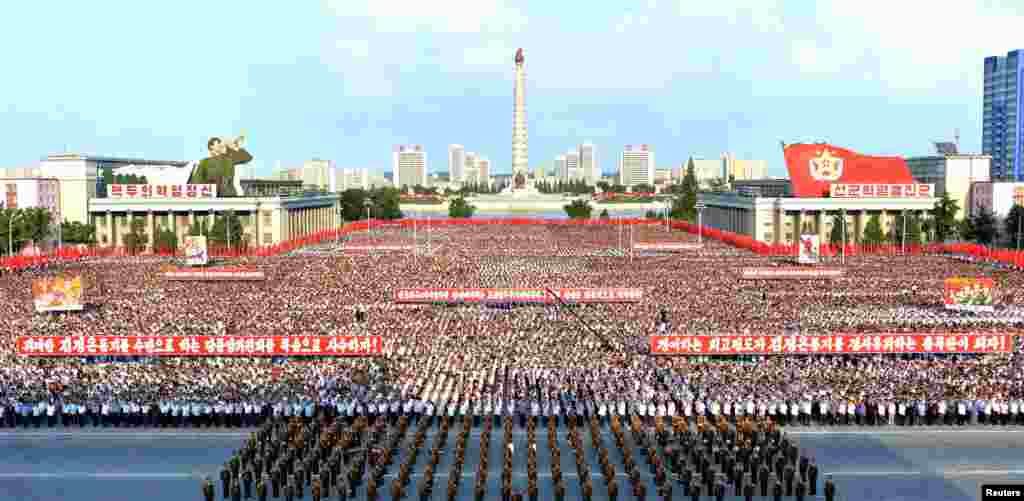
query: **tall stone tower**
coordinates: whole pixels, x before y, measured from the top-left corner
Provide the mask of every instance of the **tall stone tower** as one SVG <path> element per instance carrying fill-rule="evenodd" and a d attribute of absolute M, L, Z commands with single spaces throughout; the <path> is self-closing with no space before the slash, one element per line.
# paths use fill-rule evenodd
<path fill-rule="evenodd" d="M 525 59 L 523 55 L 523 49 L 519 48 L 515 55 L 515 75 L 513 121 L 512 146 L 512 172 L 518 186 L 519 183 L 517 174 L 522 174 L 524 181 L 528 176 L 528 140 L 525 101 Z"/>

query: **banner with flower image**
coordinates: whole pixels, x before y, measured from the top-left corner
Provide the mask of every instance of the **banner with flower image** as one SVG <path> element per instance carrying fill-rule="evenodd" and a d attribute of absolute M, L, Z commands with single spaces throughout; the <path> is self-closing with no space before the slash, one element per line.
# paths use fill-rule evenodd
<path fill-rule="evenodd" d="M 995 283 L 993 278 L 972 278 L 960 277 L 958 278 L 947 278 L 944 283 L 944 304 L 947 309 L 966 311 L 993 311 L 995 300 Z"/>

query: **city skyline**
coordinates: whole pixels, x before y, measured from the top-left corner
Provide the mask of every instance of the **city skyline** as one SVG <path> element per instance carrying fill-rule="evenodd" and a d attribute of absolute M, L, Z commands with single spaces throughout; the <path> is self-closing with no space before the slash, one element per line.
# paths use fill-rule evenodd
<path fill-rule="evenodd" d="M 10 6 L 9 27 L 0 37 L 9 46 L 24 46 L 6 61 L 9 76 L 0 86 L 8 101 L 0 127 L 13 140 L 0 155 L 0 167 L 27 167 L 48 154 L 66 150 L 108 156 L 186 160 L 201 159 L 207 135 L 246 129 L 256 158 L 253 167 L 258 175 L 270 175 L 276 162 L 295 166 L 310 158 L 329 158 L 339 167 L 388 171 L 390 145 L 415 143 L 440 160 L 451 142 L 492 153 L 492 173 L 509 173 L 508 104 L 514 69 L 510 55 L 523 46 L 530 62 L 528 80 L 531 169 L 545 165 L 568 145 L 590 142 L 613 156 L 627 144 L 652 143 L 663 168 L 672 168 L 692 157 L 715 158 L 728 151 L 742 159 L 767 159 L 771 176 L 785 174 L 779 142 L 828 141 L 873 154 L 910 156 L 930 153 L 932 140 L 950 140 L 955 129 L 961 130 L 961 151 L 981 152 L 983 59 L 1019 48 L 1014 32 L 1022 9 L 1011 2 L 982 7 L 964 2 L 926 11 L 921 25 L 896 20 L 923 15 L 913 3 L 885 6 L 891 13 L 879 19 L 877 3 L 768 2 L 752 6 L 732 1 L 700 6 L 651 0 L 628 8 L 597 5 L 584 16 L 564 18 L 564 7 L 526 2 L 517 9 L 496 1 L 381 4 L 330 0 L 314 5 L 254 5 L 229 2 L 213 5 L 188 2 L 153 7 L 145 15 L 110 4 L 64 6 L 57 12 L 29 2 Z M 686 56 L 663 58 L 662 44 L 681 34 Z M 36 39 L 34 19 L 47 18 L 50 37 L 27 46 L 18 41 Z M 216 37 L 182 37 L 180 25 Z M 622 63 L 648 68 L 640 73 L 618 71 Z M 96 30 L 91 27 L 113 20 L 117 29 Z M 970 38 L 947 36 L 973 26 Z M 442 162 L 434 162 L 429 172 L 446 170 Z"/>

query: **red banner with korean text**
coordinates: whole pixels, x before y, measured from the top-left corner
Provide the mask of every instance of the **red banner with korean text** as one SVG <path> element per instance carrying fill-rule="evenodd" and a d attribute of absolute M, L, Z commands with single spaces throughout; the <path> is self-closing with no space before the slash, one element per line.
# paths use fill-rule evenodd
<path fill-rule="evenodd" d="M 674 242 L 663 242 L 659 243 L 633 243 L 633 250 L 646 251 L 662 251 L 669 252 L 674 251 L 695 250 L 702 249 L 703 245 L 694 243 Z"/>
<path fill-rule="evenodd" d="M 264 271 L 252 268 L 192 268 L 190 269 L 174 269 L 160 272 L 160 277 L 166 280 L 193 281 L 261 281 L 266 279 Z"/>
<path fill-rule="evenodd" d="M 159 198 L 182 199 L 210 199 L 217 198 L 216 184 L 176 184 L 170 185 L 162 184 L 158 185 L 144 184 L 113 184 L 108 186 L 108 198 L 115 198 L 140 199 Z"/>
<path fill-rule="evenodd" d="M 854 335 L 838 334 L 834 335 L 801 336 L 795 335 L 763 336 L 759 335 L 721 336 L 650 336 L 650 354 L 657 355 L 815 354 L 934 353 L 1007 353 L 1013 351 L 1013 335 L 991 334 L 888 334 Z"/>
<path fill-rule="evenodd" d="M 393 301 L 399 303 L 477 303 L 486 302 L 540 304 L 555 304 L 559 300 L 570 303 L 615 303 L 638 302 L 643 298 L 643 290 L 635 288 L 573 288 L 551 289 L 558 297 L 557 299 L 545 289 L 537 288 L 403 288 L 394 290 Z"/>
<path fill-rule="evenodd" d="M 248 357 L 287 356 L 338 356 L 342 357 L 375 356 L 382 354 L 383 342 L 380 336 L 153 336 L 21 336 L 16 341 L 18 355 L 39 357 L 80 356 L 239 356 Z"/>
<path fill-rule="evenodd" d="M 800 267 L 763 267 L 759 268 L 743 268 L 741 271 L 741 279 L 753 279 L 763 280 L 784 279 L 793 280 L 802 279 L 831 279 L 838 278 L 844 275 L 844 269 L 840 268 L 822 268 Z"/>
<path fill-rule="evenodd" d="M 903 158 L 862 155 L 852 150 L 828 144 L 792 144 L 784 146 L 784 154 L 794 197 L 819 198 L 830 192 L 830 184 L 863 185 L 909 185 L 915 183 L 908 166 Z"/>

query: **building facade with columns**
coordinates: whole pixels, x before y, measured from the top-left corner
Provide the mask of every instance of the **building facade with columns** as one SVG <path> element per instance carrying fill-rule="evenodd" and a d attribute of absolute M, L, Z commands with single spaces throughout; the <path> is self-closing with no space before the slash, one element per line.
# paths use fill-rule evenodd
<path fill-rule="evenodd" d="M 118 247 L 124 245 L 124 236 L 130 232 L 131 221 L 136 218 L 143 218 L 150 246 L 158 229 L 171 229 L 180 239 L 188 233 L 190 227 L 198 222 L 212 223 L 212 218 L 222 216 L 232 211 L 241 219 L 244 235 L 250 246 L 272 245 L 340 227 L 342 223 L 339 211 L 339 196 L 332 194 L 308 196 L 284 197 L 253 197 L 194 199 L 143 199 L 97 198 L 89 201 L 89 222 L 97 228 L 97 240 L 100 245 Z"/>
<path fill-rule="evenodd" d="M 726 193 L 701 193 L 698 198 L 706 207 L 702 212 L 702 225 L 749 236 L 759 241 L 771 244 L 797 243 L 802 228 L 808 225 L 811 233 L 819 234 L 822 242 L 828 242 L 834 217 L 846 213 L 847 235 L 850 243 L 861 243 L 865 226 L 871 217 L 878 215 L 883 234 L 888 234 L 897 216 L 905 211 L 922 216 L 934 207 L 937 198 L 931 197 L 903 198 L 829 198 L 759 197 L 730 192 Z"/>
<path fill-rule="evenodd" d="M 103 246 L 122 246 L 133 219 L 142 218 L 145 222 L 146 233 L 151 246 L 157 229 L 171 229 L 181 239 L 195 222 L 222 216 L 232 211 L 241 218 L 243 235 L 254 246 L 272 245 L 340 227 L 342 223 L 339 212 L 340 196 L 327 192 L 296 192 L 292 194 L 265 196 L 258 190 L 252 191 L 254 196 L 202 198 L 146 196 L 114 197 L 104 189 L 98 189 L 102 169 L 129 165 L 144 166 L 151 165 L 183 167 L 185 162 L 161 161 L 106 157 L 66 153 L 45 157 L 35 173 L 57 181 L 58 189 L 54 197 L 63 219 L 95 225 L 97 242 Z"/>

